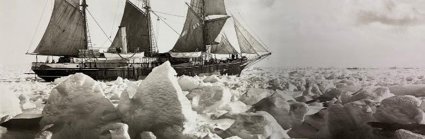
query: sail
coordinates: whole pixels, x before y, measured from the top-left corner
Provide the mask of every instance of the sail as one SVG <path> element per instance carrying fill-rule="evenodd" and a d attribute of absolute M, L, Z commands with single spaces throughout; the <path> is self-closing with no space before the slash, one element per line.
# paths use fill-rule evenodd
<path fill-rule="evenodd" d="M 191 9 L 193 13 L 200 16 L 201 15 L 202 15 L 205 8 L 204 7 L 204 1 L 206 0 L 191 0 L 190 4 L 190 8 L 189 10 Z"/>
<path fill-rule="evenodd" d="M 205 4 L 205 16 L 212 15 L 227 15 L 227 12 L 226 12 L 224 0 L 204 0 Z"/>
<path fill-rule="evenodd" d="M 174 52 L 190 52 L 205 51 L 206 49 L 204 43 L 204 38 L 203 34 L 204 34 L 203 24 L 200 18 L 196 15 L 195 11 L 190 8 L 189 7 L 187 14 L 186 20 L 181 34 L 175 45 L 171 51 Z M 191 2 L 195 1 L 197 0 L 194 0 Z"/>
<path fill-rule="evenodd" d="M 123 17 L 120 26 L 126 28 L 127 42 L 127 49 L 129 53 L 146 52 L 150 52 L 150 44 L 151 46 L 150 39 L 150 34 L 148 25 L 148 17 L 145 13 L 132 3 L 129 1 L 127 1 L 125 7 Z M 116 48 L 122 48 L 122 37 L 121 35 L 118 31 L 117 34 L 114 39 L 109 49 L 108 48 L 108 52 L 112 53 L 116 53 Z"/>
<path fill-rule="evenodd" d="M 211 53 L 218 54 L 237 54 L 238 52 L 236 50 L 231 44 L 228 39 L 224 34 L 221 38 L 221 40 L 220 44 L 216 45 L 212 45 L 211 48 Z"/>
<path fill-rule="evenodd" d="M 87 45 L 85 35 L 84 21 L 84 17 L 79 7 L 79 0 L 55 0 L 54 5 L 53 12 L 50 21 L 46 30 L 39 44 L 35 50 L 34 53 L 41 55 L 68 56 L 78 56 L 79 49 L 87 49 Z"/>
<path fill-rule="evenodd" d="M 208 20 L 206 22 L 205 32 L 207 33 L 206 36 L 206 44 L 209 45 L 214 43 L 214 41 L 220 33 L 224 26 L 226 22 L 229 17 L 230 16 L 225 16 L 227 17 L 224 17 Z"/>
<path fill-rule="evenodd" d="M 242 53 L 252 54 L 265 53 L 269 53 L 269 51 L 257 40 L 235 19 L 234 20 L 235 24 L 235 28 L 238 41 L 240 46 L 241 52 Z"/>

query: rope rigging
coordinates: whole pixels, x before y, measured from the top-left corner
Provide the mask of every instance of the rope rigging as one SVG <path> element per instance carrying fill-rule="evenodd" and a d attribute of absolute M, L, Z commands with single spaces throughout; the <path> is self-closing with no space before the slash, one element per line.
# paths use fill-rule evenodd
<path fill-rule="evenodd" d="M 259 37 L 258 36 L 256 33 L 257 32 L 251 32 L 251 33 L 257 40 L 261 45 L 263 45 L 264 48 L 266 48 L 266 50 L 270 51 L 270 47 L 269 49 L 268 45 L 265 44 L 263 40 L 262 42 L 262 39 Z M 241 14 L 239 10 L 237 10 L 237 14 L 238 13 L 240 18 L 242 21 L 243 22 L 247 23 L 245 19 L 244 19 L 242 14 Z M 253 30 L 249 27 L 251 26 L 245 25 L 245 27 L 248 31 L 251 30 Z"/>
<path fill-rule="evenodd" d="M 184 18 L 185 16 L 173 14 L 159 11 L 153 11 L 152 9 L 152 12 L 156 12 L 157 13 L 171 16 Z"/>
<path fill-rule="evenodd" d="M 169 24 L 165 21 L 166 19 L 160 16 L 154 11 L 152 11 L 152 12 L 156 17 L 162 21 L 171 29 L 178 35 L 179 35 L 181 34 L 177 32 L 179 31 L 177 31 Z"/>
<path fill-rule="evenodd" d="M 42 12 L 42 13 L 37 24 L 37 26 L 35 32 L 34 32 L 29 45 L 26 52 L 28 55 L 30 48 L 31 50 L 31 46 L 34 44 L 34 40 L 37 33 L 40 27 L 41 22 L 44 16 L 47 5 L 49 1 L 50 0 L 46 0 L 46 4 L 45 2 Z"/>
<path fill-rule="evenodd" d="M 100 28 L 103 33 L 108 39 L 112 44 L 112 39 L 111 41 L 110 36 L 109 38 L 106 32 L 105 32 L 98 22 L 94 17 L 88 8 L 87 10 L 89 14 L 95 22 L 99 28 Z"/>

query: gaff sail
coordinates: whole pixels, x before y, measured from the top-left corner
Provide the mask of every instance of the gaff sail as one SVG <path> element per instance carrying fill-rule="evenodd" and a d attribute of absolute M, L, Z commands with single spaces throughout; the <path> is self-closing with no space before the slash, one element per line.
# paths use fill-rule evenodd
<path fill-rule="evenodd" d="M 64 56 L 78 56 L 79 49 L 87 49 L 87 43 L 86 41 L 84 23 L 85 25 L 83 14 L 79 7 L 80 7 L 80 0 L 54 0 L 54 6 L 51 18 L 47 28 L 40 42 L 34 52 L 35 53 L 41 55 Z"/>
<path fill-rule="evenodd" d="M 147 14 L 140 9 L 135 5 L 129 1 L 127 0 L 120 26 L 126 28 L 127 42 L 127 47 L 128 53 L 149 52 L 150 52 L 151 46 L 150 39 L 149 26 L 148 22 L 149 22 Z M 109 49 L 108 50 L 109 53 L 117 53 L 116 48 L 123 48 L 122 44 L 121 37 L 120 33 L 118 32 L 115 37 Z"/>
<path fill-rule="evenodd" d="M 210 45 L 214 44 L 214 40 L 217 38 L 223 27 L 228 18 L 225 8 L 224 0 L 191 0 L 190 6 L 189 6 L 185 23 L 181 34 L 175 45 L 171 51 L 172 52 L 200 52 L 198 51 L 206 52 L 206 45 Z M 223 15 L 226 17 L 222 17 L 213 19 L 207 19 L 205 18 L 211 15 Z"/>
<path fill-rule="evenodd" d="M 237 51 L 231 44 L 226 36 L 227 35 L 222 35 L 221 40 L 221 42 L 217 45 L 212 45 L 211 48 L 211 53 L 216 54 L 235 54 L 239 53 Z"/>
<path fill-rule="evenodd" d="M 241 53 L 251 54 L 270 53 L 270 51 L 265 48 L 258 40 L 254 38 L 254 36 L 247 31 L 240 23 L 237 19 L 234 18 L 234 21 L 235 29 L 237 37 L 241 51 Z"/>
<path fill-rule="evenodd" d="M 205 48 L 203 36 L 204 31 L 203 26 L 202 19 L 194 12 L 196 11 L 189 8 L 187 14 L 186 20 L 181 34 L 175 45 L 171 51 L 174 52 L 196 52 L 203 51 L 207 50 Z"/>

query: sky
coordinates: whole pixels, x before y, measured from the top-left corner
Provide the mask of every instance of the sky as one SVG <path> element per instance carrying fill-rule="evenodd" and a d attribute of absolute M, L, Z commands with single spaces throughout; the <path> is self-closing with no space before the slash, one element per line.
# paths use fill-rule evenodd
<path fill-rule="evenodd" d="M 257 64 L 258 66 L 279 67 L 389 67 L 393 66 L 406 67 L 425 67 L 425 0 L 420 0 L 225 0 L 228 12 L 239 19 L 254 35 L 272 51 L 273 55 Z M 35 60 L 35 56 L 25 56 L 26 51 L 32 52 L 40 40 L 48 24 L 53 6 L 53 0 L 0 0 L 0 40 L 1 44 L 0 59 L 0 65 L 28 65 Z M 92 40 L 95 47 L 107 47 L 111 44 L 106 37 L 114 37 L 122 15 L 125 0 L 87 0 L 90 12 L 99 23 L 106 35 L 95 24 L 93 18 L 89 17 L 89 26 Z M 173 29 L 180 33 L 183 25 L 187 9 L 186 0 L 152 0 L 152 9 L 158 13 Z M 177 34 L 164 23 L 153 17 L 154 27 L 160 51 L 165 52 L 171 49 L 178 38 Z M 230 19 L 224 30 L 233 43 L 237 45 L 232 26 L 232 19 Z M 139 0 L 132 0 L 137 6 Z M 161 13 L 168 13 L 178 16 L 172 16 Z"/>

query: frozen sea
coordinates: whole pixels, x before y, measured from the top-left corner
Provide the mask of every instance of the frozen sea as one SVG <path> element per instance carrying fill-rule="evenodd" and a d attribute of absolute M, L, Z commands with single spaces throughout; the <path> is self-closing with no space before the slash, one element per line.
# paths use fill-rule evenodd
<path fill-rule="evenodd" d="M 321 137 L 319 138 L 335 137 L 336 132 L 341 132 L 348 137 L 350 133 L 345 133 L 345 128 L 337 128 L 332 121 L 330 117 L 321 117 L 315 120 L 311 121 L 312 117 L 316 116 L 322 111 L 329 113 L 327 107 L 329 103 L 342 104 L 342 108 L 348 109 L 350 115 L 354 115 L 358 114 L 365 117 L 360 118 L 354 118 L 355 123 L 362 123 L 353 127 L 363 129 L 368 126 L 364 123 L 372 121 L 388 122 L 388 119 L 376 118 L 379 111 L 376 107 L 371 106 L 371 112 L 368 114 L 351 112 L 352 108 L 348 105 L 354 103 L 363 106 L 366 100 L 371 100 L 378 103 L 385 99 L 395 96 L 411 95 L 420 102 L 425 94 L 425 69 L 417 68 L 272 68 L 256 67 L 245 70 L 240 77 L 228 76 L 190 77 L 194 80 L 204 81 L 217 79 L 206 84 L 225 87 L 232 90 L 232 101 L 239 101 L 240 97 L 245 94 L 257 89 L 286 94 L 291 96 L 293 100 L 304 103 L 327 96 L 332 93 L 331 89 L 339 89 L 349 93 L 339 96 L 335 96 L 334 100 L 321 101 L 314 104 L 308 104 L 309 110 L 308 114 L 304 114 L 300 125 L 292 125 L 290 129 L 283 127 L 284 131 L 291 129 L 288 134 L 292 137 L 312 138 Z M 3 92 L 10 92 L 16 95 L 21 101 L 25 100 L 27 104 L 22 104 L 22 109 L 35 109 L 41 113 L 52 89 L 66 79 L 65 78 L 56 80 L 55 82 L 45 82 L 31 74 L 24 74 L 32 71 L 27 67 L 12 67 L 0 66 L 0 90 Z M 114 81 L 97 81 L 106 96 L 116 107 L 120 99 L 121 93 L 127 88 L 130 83 L 139 84 L 144 81 L 131 81 L 120 78 Z M 377 92 L 378 88 L 391 88 L 393 87 L 407 87 L 407 91 L 399 90 L 394 92 L 390 89 L 386 92 Z M 375 136 L 368 131 L 350 131 L 359 135 L 364 134 L 362 137 L 366 137 Z M 418 105 L 419 113 L 413 114 L 414 117 L 419 115 L 425 117 L 424 109 Z M 425 123 L 424 119 L 417 122 L 407 122 L 404 124 L 420 124 Z M 401 112 L 400 116 L 412 117 L 409 113 L 405 113 Z M 304 127 L 304 123 L 311 126 Z M 365 118 L 369 116 L 372 120 Z M 347 124 L 348 127 L 353 125 Z M 202 136 L 199 132 L 198 136 Z"/>

